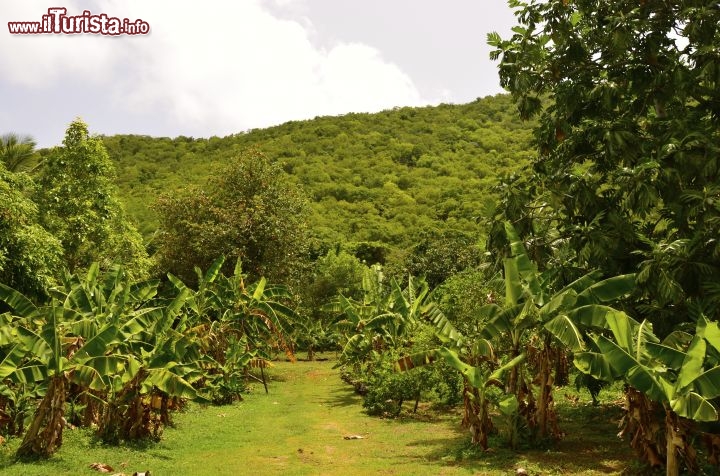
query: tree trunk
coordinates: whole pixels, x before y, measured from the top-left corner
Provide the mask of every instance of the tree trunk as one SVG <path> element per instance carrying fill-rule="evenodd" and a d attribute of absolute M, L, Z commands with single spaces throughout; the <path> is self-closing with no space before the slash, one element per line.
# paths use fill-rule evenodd
<path fill-rule="evenodd" d="M 64 375 L 52 377 L 48 386 L 47 393 L 36 410 L 31 424 L 16 454 L 17 458 L 39 457 L 46 458 L 51 456 L 62 444 L 62 433 L 65 422 L 64 414 L 67 384 Z"/>
<path fill-rule="evenodd" d="M 679 476 L 680 467 L 679 466 L 680 463 L 675 442 L 676 438 L 680 439 L 675 430 L 675 422 L 673 416 L 672 411 L 666 409 L 667 413 L 666 418 L 666 476 Z"/>
<path fill-rule="evenodd" d="M 666 463 L 666 474 L 669 476 L 676 476 L 680 473 L 681 465 L 684 465 L 690 473 L 696 473 L 700 470 L 697 461 L 697 453 L 692 444 L 693 438 L 693 428 L 692 421 L 678 416 L 670 407 L 667 403 L 664 404 L 665 412 Z"/>
<path fill-rule="evenodd" d="M 558 439 L 561 437 L 561 432 L 557 424 L 557 418 L 555 413 L 552 392 L 554 385 L 554 380 L 552 374 L 554 352 L 551 346 L 550 337 L 546 336 L 542 351 L 540 353 L 540 368 L 538 377 L 540 389 L 538 399 L 539 397 L 536 413 L 536 420 L 538 424 L 540 438 L 545 438 L 549 436 Z"/>

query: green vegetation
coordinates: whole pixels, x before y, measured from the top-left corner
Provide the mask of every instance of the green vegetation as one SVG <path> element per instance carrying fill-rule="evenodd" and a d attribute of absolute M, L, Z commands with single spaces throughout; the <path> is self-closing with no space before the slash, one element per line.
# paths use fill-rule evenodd
<path fill-rule="evenodd" d="M 190 185 L 208 188 L 208 179 L 246 150 L 253 148 L 281 166 L 294 182 L 302 187 L 310 203 L 309 227 L 321 256 L 337 244 L 360 242 L 382 243 L 398 253 L 418 243 L 421 233 L 437 230 L 460 230 L 477 237 L 477 223 L 499 175 L 510 174 L 529 162 L 532 156 L 530 128 L 516 117 L 510 97 L 503 95 L 480 99 L 470 104 L 417 108 L 404 108 L 373 114 L 354 114 L 293 122 L 262 130 L 253 130 L 223 138 L 196 139 L 184 137 L 174 139 L 137 136 L 104 136 L 103 141 L 118 170 L 118 183 L 127 209 L 145 236 L 150 236 L 159 226 L 158 216 L 151 206 L 160 194 L 174 194 Z"/>
<path fill-rule="evenodd" d="M 32 140 L 9 135 L 0 140 L 0 431 L 9 438 L 5 467 L 31 469 L 22 462 L 10 464 L 10 450 L 21 460 L 42 457 L 66 471 L 61 448 L 69 423 L 81 427 L 71 439 L 113 459 L 103 445 L 121 447 L 133 462 L 149 461 L 171 472 L 169 462 L 143 458 L 160 448 L 178 448 L 172 460 L 189 472 L 208 471 L 207 456 L 286 473 L 344 472 L 349 474 L 384 471 L 423 473 L 507 472 L 519 465 L 518 455 L 561 453 L 565 463 L 521 461 L 531 472 L 656 471 L 717 474 L 720 463 L 720 326 L 720 190 L 718 183 L 720 140 L 720 10 L 714 1 L 510 1 L 520 22 L 509 39 L 488 35 L 503 83 L 512 95 L 483 98 L 467 105 L 401 109 L 290 123 L 222 138 L 92 137 L 80 119 L 69 125 L 63 147 L 34 153 Z M 614 432 L 603 418 L 612 413 L 639 460 L 625 467 L 606 458 Z M 212 434 L 207 443 L 188 450 L 187 435 L 156 443 L 175 419 Z M 305 350 L 310 361 L 323 350 L 337 351 L 336 374 L 323 363 L 294 367 L 276 361 Z M 273 360 L 282 368 L 285 381 L 270 385 L 278 397 L 252 394 L 240 405 L 251 382 L 264 384 Z M 578 395 L 567 388 L 574 372 L 576 385 L 587 386 L 593 406 L 577 408 Z M 572 422 L 579 415 L 607 433 L 591 437 L 596 453 L 588 449 L 587 427 Z M 361 395 L 367 415 L 360 417 L 359 398 L 326 377 L 338 375 Z M 213 413 L 238 416 L 230 427 L 218 429 Z M 268 435 L 279 431 L 293 449 L 272 447 Z M 339 431 L 369 436 L 349 443 L 337 441 Z M 124 202 L 146 238 L 146 248 L 120 203 Z M 452 422 L 470 432 L 468 440 L 457 437 Z M 609 408 L 602 389 L 610 387 L 616 406 Z"/>
<path fill-rule="evenodd" d="M 124 263 L 130 275 L 140 277 L 146 276 L 150 264 L 141 237 L 126 217 L 118 197 L 114 180 L 114 168 L 101 141 L 97 138 L 90 136 L 87 125 L 78 119 L 71 123 L 67 130 L 63 146 L 52 149 L 45 157 L 39 175 L 34 198 L 40 211 L 39 221 L 42 226 L 60 240 L 63 249 L 65 265 L 72 271 L 85 269 L 95 261 L 101 262 L 106 269 L 114 263 Z"/>
<path fill-rule="evenodd" d="M 296 475 L 333 474 L 361 475 L 386 472 L 399 475 L 462 475 L 481 474 L 505 476 L 521 466 L 531 474 L 621 475 L 631 457 L 628 447 L 614 436 L 619 410 L 610 404 L 604 405 L 601 412 L 590 405 L 587 393 L 559 395 L 559 413 L 569 436 L 551 449 L 524 449 L 517 451 L 501 448 L 491 452 L 478 451 L 469 446 L 466 434 L 458 429 L 456 412 L 444 412 L 421 406 L 416 415 L 404 411 L 399 420 L 372 418 L 363 413 L 360 398 L 340 380 L 332 362 L 278 362 L 268 369 L 269 395 L 256 383 L 240 403 L 221 407 L 192 404 L 174 417 L 174 427 L 166 429 L 161 442 L 116 446 L 105 445 L 93 438 L 91 432 L 80 428 L 65 432 L 63 450 L 44 463 L 15 463 L 11 457 L 18 440 L 12 440 L 0 450 L 0 474 L 47 475 L 98 475 L 88 465 L 98 462 L 108 464 L 117 472 L 150 471 L 155 474 L 232 475 L 240 471 L 261 475 L 286 474 Z M 610 402 L 619 395 L 618 389 L 601 394 L 602 401 Z M 363 436 L 363 440 L 344 440 L 351 435 Z"/>
<path fill-rule="evenodd" d="M 255 278 L 266 276 L 285 282 L 298 279 L 298 269 L 306 247 L 306 206 L 302 193 L 297 186 L 289 182 L 277 164 L 270 163 L 263 155 L 252 151 L 240 155 L 217 173 L 209 184 L 209 190 L 186 189 L 182 195 L 161 195 L 156 205 L 160 218 L 161 229 L 154 242 L 158 250 L 156 257 L 160 269 L 172 272 L 188 283 L 196 279 L 194 267 L 205 269 L 219 256 L 225 256 L 234 261 L 242 259 L 245 269 Z"/>

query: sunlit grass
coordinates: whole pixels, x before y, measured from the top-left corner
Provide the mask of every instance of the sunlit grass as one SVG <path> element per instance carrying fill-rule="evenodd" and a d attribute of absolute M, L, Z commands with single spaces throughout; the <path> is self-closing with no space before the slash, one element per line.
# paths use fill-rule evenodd
<path fill-rule="evenodd" d="M 271 371 L 270 392 L 267 396 L 259 385 L 240 403 L 221 407 L 192 405 L 175 417 L 176 427 L 167 429 L 160 442 L 115 447 L 99 444 L 87 430 L 66 431 L 62 449 L 48 461 L 37 463 L 14 463 L 12 456 L 20 441 L 11 440 L 0 453 L 0 474 L 45 475 L 66 475 L 99 474 L 88 467 L 93 461 L 109 464 L 115 471 L 129 474 L 150 469 L 154 475 L 331 475 L 335 474 L 454 475 L 474 474 L 507 475 L 522 465 L 531 474 L 572 474 L 595 475 L 620 474 L 632 457 L 627 445 L 615 437 L 617 410 L 615 406 L 590 407 L 588 395 L 580 394 L 580 401 L 574 402 L 575 391 L 567 391 L 571 399 L 564 398 L 563 389 L 556 398 L 562 417 L 560 425 L 569 435 L 559 443 L 540 450 L 520 450 L 516 452 L 504 448 L 502 424 L 498 424 L 500 433 L 491 440 L 494 450 L 483 452 L 468 445 L 469 435 L 459 427 L 460 410 L 438 414 L 425 407 L 418 417 L 407 414 L 396 420 L 373 419 L 363 413 L 360 398 L 341 382 L 330 362 L 299 362 L 295 364 L 280 362 Z M 364 439 L 346 440 L 347 435 L 360 435 Z M 601 395 L 605 402 L 614 397 Z"/>

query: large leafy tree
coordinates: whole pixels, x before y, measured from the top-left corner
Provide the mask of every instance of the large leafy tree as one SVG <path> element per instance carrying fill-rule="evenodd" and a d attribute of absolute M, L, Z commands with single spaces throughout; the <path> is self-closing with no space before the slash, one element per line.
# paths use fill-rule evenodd
<path fill-rule="evenodd" d="M 141 276 L 147 272 L 149 262 L 141 237 L 127 217 L 117 195 L 117 189 L 114 184 L 115 172 L 111 161 L 100 138 L 90 136 L 87 124 L 77 118 L 68 128 L 62 147 L 55 148 L 48 155 L 42 167 L 36 199 L 39 206 L 41 223 L 63 244 L 65 262 L 71 271 L 88 267 L 92 262 L 99 261 L 105 268 L 116 262 L 122 262 L 131 276 Z"/>
<path fill-rule="evenodd" d="M 674 0 L 616 1 L 561 0 L 520 2 L 511 0 L 519 23 L 510 39 L 504 40 L 496 34 L 489 35 L 489 43 L 496 48 L 492 55 L 500 60 L 500 82 L 513 94 L 522 117 L 540 117 L 534 136 L 539 155 L 534 164 L 532 179 L 518 183 L 523 204 L 500 211 L 525 226 L 526 237 L 539 227 L 554 244 L 566 244 L 577 253 L 571 258 L 583 268 L 599 267 L 610 275 L 639 269 L 638 280 L 646 300 L 637 308 L 653 320 L 660 335 L 666 334 L 673 324 L 691 319 L 702 311 L 715 318 L 720 308 L 720 290 L 717 285 L 720 274 L 720 187 L 718 183 L 718 151 L 720 147 L 720 10 L 715 2 Z M 527 226 L 529 216 L 542 221 L 541 225 Z M 511 185 L 508 195 L 516 193 Z"/>
<path fill-rule="evenodd" d="M 301 190 L 289 180 L 280 166 L 258 152 L 251 150 L 241 154 L 209 182 L 206 190 L 192 188 L 177 196 L 165 195 L 158 200 L 157 207 L 160 217 L 160 231 L 156 239 L 160 266 L 178 276 L 187 283 L 195 283 L 197 278 L 194 268 L 207 269 L 219 255 L 229 257 L 223 270 L 229 274 L 233 272 L 230 263 L 242 258 L 243 267 L 253 279 L 265 275 L 274 280 L 288 282 L 293 280 L 305 254 L 307 206 Z"/>
<path fill-rule="evenodd" d="M 13 287 L 32 296 L 45 296 L 45 290 L 62 265 L 62 248 L 60 242 L 43 228 L 38 222 L 38 206 L 27 197 L 35 187 L 28 174 L 8 172 L 0 162 L 0 282 Z"/>

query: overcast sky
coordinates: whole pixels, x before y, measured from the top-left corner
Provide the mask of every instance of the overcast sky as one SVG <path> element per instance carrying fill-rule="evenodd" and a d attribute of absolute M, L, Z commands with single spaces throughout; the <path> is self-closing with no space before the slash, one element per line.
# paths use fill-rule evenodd
<path fill-rule="evenodd" d="M 88 123 L 92 132 L 104 134 L 131 133 L 159 136 L 220 136 L 298 119 L 355 112 L 372 112 L 394 107 L 447 103 L 462 103 L 500 92 L 496 64 L 489 61 L 486 33 L 496 31 L 506 38 L 515 20 L 505 0 L 207 0 L 203 1 L 165 0 L 0 0 L 0 133 L 13 132 L 32 135 L 43 148 L 61 143 L 67 125 L 78 115 Z M 150 34 L 133 36 L 69 35 L 10 35 L 7 21 L 40 21 L 50 7 L 66 7 L 69 15 L 80 15 L 85 9 L 94 14 L 145 20 L 150 26 Z"/>

